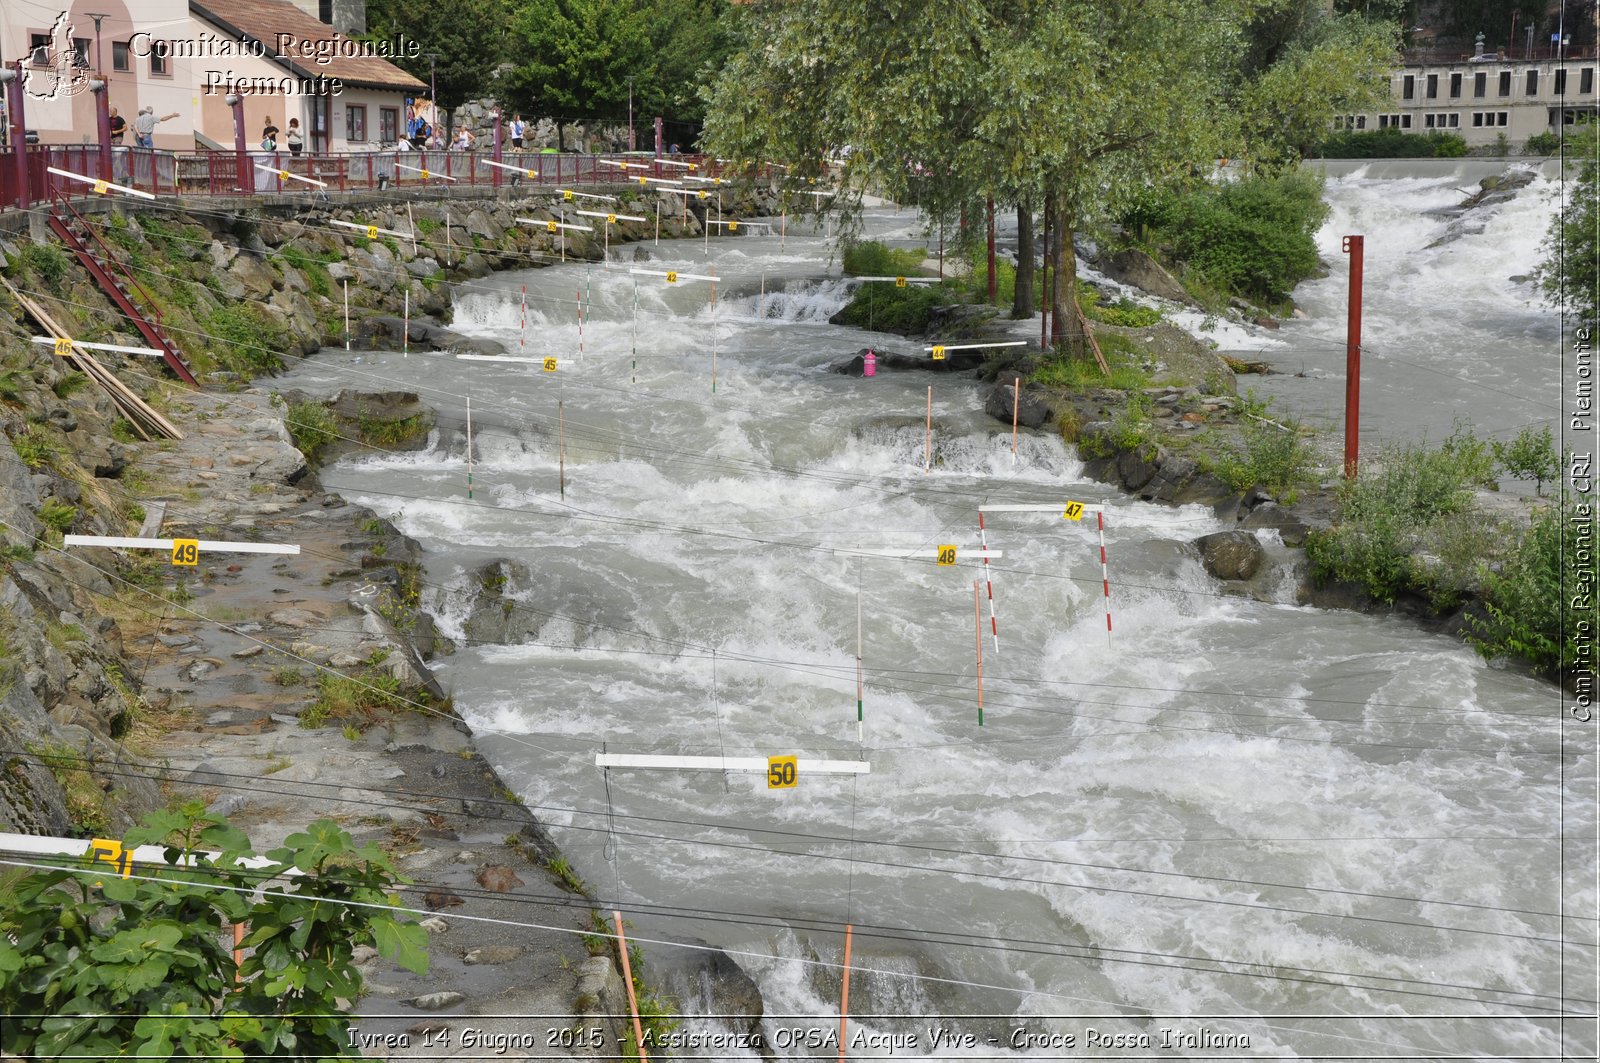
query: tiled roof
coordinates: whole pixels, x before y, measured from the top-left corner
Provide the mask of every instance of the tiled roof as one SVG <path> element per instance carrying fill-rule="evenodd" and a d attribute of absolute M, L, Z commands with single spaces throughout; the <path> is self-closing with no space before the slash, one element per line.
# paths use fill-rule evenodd
<path fill-rule="evenodd" d="M 262 41 L 266 48 L 266 56 L 300 76 L 336 78 L 353 86 L 375 86 L 413 91 L 426 89 L 426 84 L 383 58 L 332 56 L 324 62 L 317 60 L 312 51 L 318 42 L 332 41 L 335 30 L 285 0 L 191 0 L 189 6 L 192 13 L 239 37 Z M 280 33 L 291 35 L 297 42 L 308 41 L 307 53 L 282 55 L 278 51 Z"/>

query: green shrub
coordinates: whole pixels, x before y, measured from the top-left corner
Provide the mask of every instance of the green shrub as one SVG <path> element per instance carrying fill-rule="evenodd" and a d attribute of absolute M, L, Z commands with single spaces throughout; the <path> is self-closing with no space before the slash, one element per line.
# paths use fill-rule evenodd
<path fill-rule="evenodd" d="M 1139 328 L 1154 325 L 1163 318 L 1159 310 L 1140 305 L 1125 297 L 1118 299 L 1114 304 L 1100 305 L 1100 292 L 1083 285 L 1079 290 L 1079 306 L 1088 318 L 1117 326 Z"/>
<path fill-rule="evenodd" d="M 69 261 L 65 252 L 55 243 L 27 243 L 15 257 L 13 268 L 27 274 L 47 287 L 55 288 L 61 285 L 69 267 Z"/>
<path fill-rule="evenodd" d="M 1185 283 L 1272 303 L 1282 302 L 1298 282 L 1318 272 L 1319 264 L 1315 235 L 1329 211 L 1322 199 L 1322 179 L 1313 173 L 1297 171 L 1277 176 L 1253 176 L 1143 203 L 1140 208 L 1140 224 L 1184 266 Z"/>
<path fill-rule="evenodd" d="M 1561 504 L 1542 507 L 1518 541 L 1514 552 L 1500 572 L 1489 574 L 1484 590 L 1485 618 L 1470 618 L 1466 637 L 1486 659 L 1504 655 L 1526 660 L 1539 674 L 1553 676 L 1577 663 L 1580 639 L 1592 638 L 1593 596 L 1593 561 L 1584 566 L 1590 576 L 1587 584 L 1568 580 L 1580 564 L 1579 557 L 1592 557 L 1596 499 L 1589 495 L 1564 498 Z M 1587 586 L 1588 592 L 1573 593 L 1573 588 Z"/>
<path fill-rule="evenodd" d="M 1496 440 L 1493 444 L 1494 461 L 1513 478 L 1535 480 L 1537 493 L 1542 494 L 1543 483 L 1555 481 L 1561 474 L 1561 457 L 1556 451 L 1551 429 L 1547 425 L 1536 433 L 1531 427 L 1523 429 L 1509 445 Z"/>
<path fill-rule="evenodd" d="M 1560 150 L 1561 138 L 1558 134 L 1551 132 L 1541 132 L 1528 138 L 1524 145 L 1523 154 L 1533 156 L 1548 156 L 1556 154 Z"/>
<path fill-rule="evenodd" d="M 918 273 L 925 254 L 919 250 L 891 249 L 878 241 L 862 241 L 852 243 L 845 247 L 842 258 L 842 268 L 845 275 L 862 276 L 904 276 Z"/>
<path fill-rule="evenodd" d="M 38 514 L 40 520 L 48 527 L 61 534 L 65 534 L 71 527 L 77 515 L 77 508 L 50 497 L 42 504 Z"/>
<path fill-rule="evenodd" d="M 285 417 L 285 424 L 295 445 L 309 462 L 315 461 L 325 448 L 340 436 L 338 423 L 332 412 L 323 404 L 312 402 L 297 402 L 290 407 Z"/>
<path fill-rule="evenodd" d="M 1331 134 L 1322 144 L 1320 155 L 1325 158 L 1386 158 L 1461 157 L 1467 154 L 1467 143 L 1459 134 L 1431 131 L 1419 134 L 1408 133 L 1396 128 L 1366 131 L 1348 131 Z"/>
<path fill-rule="evenodd" d="M 396 909 L 395 888 L 404 882 L 382 851 L 371 845 L 360 846 L 332 820 L 316 821 L 267 854 L 268 867 L 252 871 L 242 862 L 253 855 L 247 836 L 194 804 L 152 814 L 121 840 L 128 849 L 147 843 L 165 847 L 166 862 L 140 863 L 128 879 L 118 875 L 118 853 L 50 861 L 74 866 L 33 871 L 12 884 L 0 910 L 0 1011 L 11 1017 L 0 1031 L 0 1050 L 28 1059 L 343 1059 L 361 1054 L 353 1045 L 346 1003 L 360 998 L 363 980 L 353 952 L 364 945 L 417 974 L 426 974 L 428 934 Z M 237 961 L 229 926 L 249 927 Z M 301 874 L 279 880 L 292 867 Z"/>
<path fill-rule="evenodd" d="M 59 439 L 45 428 L 29 424 L 17 435 L 11 441 L 13 448 L 24 464 L 33 469 L 38 469 L 53 463 L 62 454 L 62 445 Z"/>
<path fill-rule="evenodd" d="M 836 319 L 839 323 L 861 328 L 909 335 L 926 332 L 934 309 L 951 302 L 952 296 L 944 287 L 929 285 L 909 285 L 903 288 L 884 283 L 866 283 L 859 286 L 850 302 L 840 312 Z"/>
<path fill-rule="evenodd" d="M 248 379 L 260 373 L 275 371 L 281 367 L 279 351 L 287 345 L 285 334 L 257 304 L 248 302 L 216 308 L 206 319 L 205 327 L 209 335 L 212 352 L 221 366 Z"/>
<path fill-rule="evenodd" d="M 1281 498 L 1309 480 L 1311 471 L 1311 451 L 1297 421 L 1285 420 L 1282 427 L 1264 420 L 1248 419 L 1242 425 L 1239 445 L 1224 452 L 1213 461 L 1213 472 L 1234 490 L 1242 492 L 1257 484 Z"/>

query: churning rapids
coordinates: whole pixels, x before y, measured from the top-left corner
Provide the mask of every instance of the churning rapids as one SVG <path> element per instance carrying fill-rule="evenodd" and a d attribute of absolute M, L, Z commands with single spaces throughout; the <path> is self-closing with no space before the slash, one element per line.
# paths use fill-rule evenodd
<path fill-rule="evenodd" d="M 1593 735 L 1563 718 L 1555 689 L 1485 663 L 1463 644 L 1402 620 L 1296 607 L 1225 596 L 1183 543 L 1223 526 L 1206 508 L 1169 509 L 1110 496 L 1104 522 L 1114 629 L 1108 638 L 1095 525 L 1047 513 L 993 514 L 986 522 L 1000 641 L 994 646 L 983 598 L 983 725 L 979 728 L 975 653 L 978 505 L 1105 499 L 1056 433 L 1025 433 L 1014 461 L 1009 431 L 982 414 L 983 390 L 968 380 L 909 371 L 848 379 L 825 367 L 869 344 L 911 352 L 918 344 L 827 324 L 847 296 L 824 237 L 790 235 L 621 246 L 610 263 L 505 273 L 457 287 L 455 328 L 520 348 L 519 288 L 527 284 L 526 355 L 557 356 L 559 368 L 328 349 L 282 382 L 308 390 L 413 388 L 440 409 L 441 430 L 423 452 L 352 459 L 325 472 L 326 485 L 385 514 L 425 545 L 445 633 L 462 638 L 468 575 L 492 559 L 513 558 L 532 575 L 504 589 L 532 619 L 515 644 L 462 644 L 440 675 L 489 756 L 553 831 L 579 873 L 647 939 L 696 939 L 726 950 L 759 982 L 778 1056 L 835 1056 L 844 924 L 854 924 L 851 1055 L 1093 1057 L 1125 1051 L 1195 1057 L 1593 1055 L 1593 1025 L 1556 1018 L 1595 1010 Z M 1427 407 L 1434 428 L 1460 415 L 1505 427 L 1556 401 L 1549 315 L 1481 278 L 1531 272 L 1538 240 L 1491 226 L 1434 250 L 1402 247 L 1415 288 L 1369 301 L 1367 339 L 1384 354 L 1427 365 L 1445 348 L 1534 405 L 1507 413 L 1504 394 L 1462 386 L 1442 413 L 1434 376 L 1368 382 L 1370 430 L 1410 435 L 1398 412 Z M 1336 277 L 1308 286 L 1310 319 L 1259 344 L 1342 352 L 1339 232 L 1431 226 L 1420 211 L 1451 199 L 1450 181 L 1356 175 L 1329 181 L 1334 218 L 1321 240 Z M 866 776 L 802 776 L 794 789 L 769 789 L 761 775 L 595 767 L 600 752 L 869 760 Z M 1552 209 L 1543 179 L 1502 212 L 1541 233 Z M 867 219 L 877 238 L 914 240 L 917 217 L 880 206 Z M 628 267 L 719 275 L 714 308 L 707 283 L 629 274 Z M 858 595 L 866 676 L 860 729 L 855 705 Z M 468 500 L 464 411 L 472 397 L 475 498 Z M 1509 364 L 1536 347 L 1550 363 L 1551 380 Z M 925 473 L 923 416 L 933 384 L 933 468 Z M 698 1016 L 682 1032 L 710 1038 L 726 1027 Z M 957 544 L 956 566 L 935 565 L 933 547 Z M 755 1058 L 705 1042 L 688 1054 Z M 1280 379 L 1284 402 L 1318 397 Z M 847 552 L 921 550 L 912 560 Z M 575 301 L 586 306 L 581 359 Z M 931 1042 L 943 1025 L 960 1047 Z"/>

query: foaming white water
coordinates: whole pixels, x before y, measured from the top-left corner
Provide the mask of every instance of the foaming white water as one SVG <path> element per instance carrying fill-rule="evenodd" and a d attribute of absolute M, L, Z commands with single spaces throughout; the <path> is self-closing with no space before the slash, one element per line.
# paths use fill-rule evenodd
<path fill-rule="evenodd" d="M 470 626 L 464 592 L 480 564 L 505 556 L 529 572 L 504 590 L 524 634 L 515 646 L 465 644 L 444 666 L 445 680 L 507 781 L 544 811 L 577 869 L 618 906 L 663 905 L 684 915 L 631 916 L 645 932 L 670 930 L 771 959 L 743 962 L 763 986 L 772 1035 L 792 1016 L 835 1012 L 840 926 L 857 925 L 858 1012 L 851 1031 L 906 1032 L 889 1014 L 1001 1015 L 956 1025 L 1000 1040 L 943 1055 L 1061 1055 L 1008 1044 L 1011 1029 L 1151 1035 L 1199 1014 L 1235 1016 L 1205 1024 L 1251 1035 L 1250 1052 L 1285 1055 L 1552 1054 L 1564 1046 L 1536 1011 L 1560 991 L 1552 911 L 1563 883 L 1553 825 L 1563 798 L 1550 748 L 1547 690 L 1405 622 L 1231 598 L 1206 575 L 1188 540 L 1225 526 L 1203 507 L 1159 508 L 1113 496 L 1104 521 L 1113 629 L 1107 634 L 1098 520 L 1000 513 L 986 523 L 993 563 L 976 561 L 978 504 L 1105 499 L 1056 432 L 1022 432 L 1013 464 L 1009 428 L 982 415 L 983 390 L 947 376 L 889 373 L 864 381 L 821 368 L 876 337 L 823 324 L 800 303 L 831 300 L 824 263 L 778 318 L 751 311 L 750 279 L 788 269 L 765 237 L 704 263 L 699 246 L 661 245 L 652 258 L 738 272 L 737 296 L 718 308 L 719 389 L 710 390 L 708 292 L 640 286 L 639 383 L 629 380 L 635 278 L 580 266 L 498 278 L 551 305 L 585 290 L 589 355 L 552 373 L 379 356 L 391 384 L 449 392 L 431 450 L 329 469 L 328 485 L 384 512 L 429 547 L 429 578 L 454 588 L 443 624 L 463 637 Z M 760 776 L 595 769 L 599 751 L 868 759 L 865 777 L 806 777 L 795 790 L 768 790 Z M 465 505 L 461 400 L 469 388 L 484 424 L 475 501 Z M 462 330 L 515 345 L 503 292 Z M 848 551 L 946 545 L 960 549 L 955 567 Z M 935 386 L 933 468 L 925 471 L 927 385 Z M 567 449 L 565 494 L 553 435 L 560 401 Z M 984 719 L 978 726 L 976 640 L 983 645 Z M 857 721 L 857 596 L 865 682 Z M 575 342 L 575 322 L 550 321 L 540 332 Z M 986 582 L 994 587 L 998 641 L 990 631 Z"/>

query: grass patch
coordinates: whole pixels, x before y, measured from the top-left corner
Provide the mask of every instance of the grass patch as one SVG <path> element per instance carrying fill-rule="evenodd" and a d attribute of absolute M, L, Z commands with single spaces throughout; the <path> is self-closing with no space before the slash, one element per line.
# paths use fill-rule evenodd
<path fill-rule="evenodd" d="M 20 459 L 31 469 L 38 469 L 55 464 L 63 453 L 62 443 L 52 432 L 40 426 L 30 424 L 11 439 L 12 446 Z"/>
<path fill-rule="evenodd" d="M 426 704 L 430 699 L 425 691 L 415 688 L 409 689 L 395 676 L 375 668 L 369 668 L 350 676 L 328 671 L 318 673 L 316 699 L 300 713 L 300 726 L 308 728 L 322 727 L 332 722 L 349 723 L 360 729 L 370 725 L 380 713 L 413 708 L 416 703 Z"/>
<path fill-rule="evenodd" d="M 357 435 L 360 440 L 369 444 L 382 447 L 392 446 L 413 440 L 427 431 L 427 420 L 420 414 L 398 420 L 386 420 L 362 416 L 357 421 Z"/>
<path fill-rule="evenodd" d="M 1247 419 L 1242 424 L 1238 443 L 1209 458 L 1209 470 L 1236 491 L 1243 492 L 1258 484 L 1275 497 L 1289 502 L 1300 487 L 1310 482 L 1312 471 L 1312 450 L 1298 421 L 1286 418 L 1280 425 L 1263 420 Z"/>
<path fill-rule="evenodd" d="M 81 837 L 103 836 L 109 833 L 111 825 L 105 793 L 87 769 L 92 761 L 68 746 L 60 743 L 40 742 L 27 745 L 27 751 L 45 765 L 65 793 L 65 805 L 74 832 Z"/>
<path fill-rule="evenodd" d="M 47 498 L 42 505 L 37 516 L 47 527 L 58 535 L 65 535 L 70 529 L 78 513 L 77 507 L 59 501 L 53 498 Z"/>
<path fill-rule="evenodd" d="M 205 317 L 205 331 L 209 334 L 211 352 L 219 364 L 247 379 L 280 369 L 282 364 L 279 352 L 288 344 L 284 332 L 256 303 L 245 302 L 220 307 Z"/>
<path fill-rule="evenodd" d="M 839 323 L 865 329 L 910 335 L 926 332 L 934 309 L 955 302 L 954 293 L 942 285 L 909 285 L 903 288 L 881 283 L 867 283 L 859 286 L 850 301 L 840 312 L 836 319 Z"/>
<path fill-rule="evenodd" d="M 1140 305 L 1125 297 L 1118 299 L 1115 303 L 1104 305 L 1100 303 L 1101 296 L 1098 290 L 1080 284 L 1078 302 L 1086 317 L 1092 320 L 1123 327 L 1140 328 L 1151 326 L 1162 320 L 1162 313 L 1158 310 Z"/>
<path fill-rule="evenodd" d="M 331 410 L 317 402 L 297 402 L 290 407 L 285 418 L 285 424 L 297 449 L 303 454 L 308 462 L 314 462 L 329 444 L 341 437 L 337 420 Z"/>
<path fill-rule="evenodd" d="M 921 263 L 926 256 L 925 252 L 902 249 L 892 249 L 877 241 L 856 241 L 845 247 L 842 257 L 842 270 L 848 276 L 905 276 L 920 272 Z"/>

